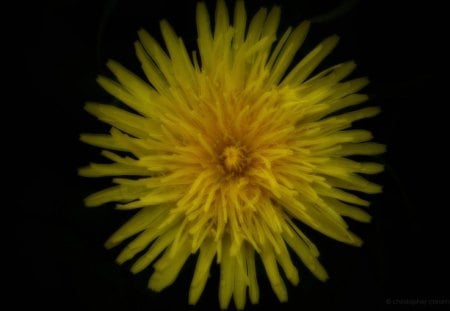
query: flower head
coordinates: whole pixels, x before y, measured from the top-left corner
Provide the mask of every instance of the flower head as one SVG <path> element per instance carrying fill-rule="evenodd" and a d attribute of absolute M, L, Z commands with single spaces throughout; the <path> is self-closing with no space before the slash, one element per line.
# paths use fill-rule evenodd
<path fill-rule="evenodd" d="M 312 76 L 313 71 L 338 43 L 337 35 L 327 38 L 288 71 L 295 56 L 306 36 L 309 26 L 308 21 L 287 30 L 277 39 L 280 11 L 277 6 L 269 11 L 263 8 L 248 23 L 243 0 L 236 2 L 232 25 L 224 0 L 218 0 L 213 31 L 205 4 L 199 3 L 197 9 L 198 52 L 188 53 L 183 42 L 165 20 L 160 23 L 165 50 L 144 30 L 138 31 L 139 39 L 134 46 L 148 82 L 143 80 L 112 60 L 107 64 L 117 81 L 101 76 L 97 80 L 105 90 L 129 107 L 125 110 L 109 104 L 87 103 L 86 110 L 112 127 L 109 134 L 82 134 L 81 141 L 106 149 L 102 154 L 112 162 L 105 164 L 93 164 L 80 170 L 80 174 L 87 177 L 122 176 L 113 180 L 115 186 L 91 195 L 85 200 L 86 206 L 96 206 L 109 202 L 116 202 L 119 209 L 137 209 L 137 213 L 105 242 L 108 249 L 135 235 L 116 260 L 121 264 L 139 254 L 131 269 L 135 274 L 153 263 L 154 271 L 149 281 L 149 288 L 158 292 L 171 284 L 190 255 L 199 253 L 189 293 L 189 303 L 196 304 L 208 280 L 210 267 L 214 260 L 220 265 L 219 303 L 225 309 L 233 296 L 237 309 L 244 309 L 247 293 L 252 303 L 258 303 L 259 293 L 254 256 L 260 257 L 273 289 L 280 301 L 287 301 L 287 292 L 280 268 L 291 283 L 296 284 L 300 280 L 288 248 L 294 252 L 318 279 L 327 280 L 327 273 L 318 261 L 319 251 L 297 226 L 302 223 L 338 241 L 358 246 L 362 241 L 350 231 L 342 216 L 365 222 L 371 217 L 357 206 L 368 206 L 369 202 L 358 197 L 353 192 L 376 193 L 382 189 L 359 175 L 382 172 L 382 165 L 375 163 L 360 163 L 344 157 L 354 155 L 374 155 L 384 152 L 384 145 L 370 142 L 371 134 L 364 130 L 350 130 L 352 122 L 375 115 L 380 111 L 375 106 L 338 114 L 334 112 L 367 101 L 367 95 L 355 94 L 369 82 L 364 78 L 341 82 L 356 68 L 353 62 L 342 63 Z"/>

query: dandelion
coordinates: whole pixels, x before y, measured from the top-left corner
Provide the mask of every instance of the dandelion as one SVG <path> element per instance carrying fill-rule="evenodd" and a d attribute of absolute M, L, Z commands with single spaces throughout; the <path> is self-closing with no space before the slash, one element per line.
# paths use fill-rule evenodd
<path fill-rule="evenodd" d="M 88 196 L 85 200 L 86 206 L 96 206 L 115 201 L 118 209 L 139 211 L 108 239 L 106 247 L 111 248 L 134 236 L 117 258 L 119 264 L 137 257 L 130 270 L 135 274 L 152 264 L 154 271 L 148 282 L 149 289 L 159 292 L 174 282 L 187 259 L 192 255 L 198 255 L 189 294 L 189 304 L 195 304 L 199 299 L 207 282 L 213 261 L 220 265 L 219 304 L 225 310 L 233 297 L 237 309 L 243 309 L 248 296 L 253 305 L 260 300 L 255 259 L 259 255 L 274 292 L 281 302 L 288 300 L 285 278 L 295 285 L 299 282 L 299 275 L 291 257 L 294 253 L 318 279 L 324 281 L 329 277 L 318 260 L 319 251 L 297 226 L 306 225 L 338 241 L 356 246 L 363 242 L 349 230 L 343 216 L 362 222 L 370 222 L 370 217 L 361 207 L 369 206 L 369 202 L 355 195 L 355 191 L 371 194 L 381 192 L 381 187 L 364 179 L 360 174 L 374 174 L 382 171 L 382 165 L 375 163 L 361 163 L 345 157 L 356 155 L 375 155 L 384 152 L 384 146 L 370 141 L 372 137 L 369 131 L 350 129 L 352 122 L 377 115 L 377 106 L 337 113 L 343 109 L 367 101 L 367 95 L 357 94 L 369 81 L 365 78 L 343 81 L 355 68 L 355 62 L 346 62 L 312 75 L 319 64 L 333 49 L 339 41 L 337 36 L 328 37 L 288 71 L 308 32 L 309 22 L 304 22 L 294 28 L 289 28 L 277 39 L 277 31 L 280 19 L 280 8 L 260 9 L 248 24 L 243 0 L 237 0 L 231 24 L 228 10 L 223 0 L 217 1 L 213 30 L 205 3 L 198 3 L 197 10 L 198 52 L 188 53 L 184 44 L 164 19 L 160 24 L 165 50 L 144 30 L 139 30 L 135 50 L 148 82 L 143 80 L 114 61 L 106 63 L 117 80 L 100 76 L 97 81 L 104 89 L 128 107 L 124 109 L 112 105 L 88 102 L 85 107 L 88 112 L 112 126 L 109 134 L 81 134 L 81 141 L 102 148 L 102 155 L 112 162 L 105 164 L 94 163 L 79 170 L 80 175 L 88 177 L 116 176 L 114 186 Z"/>

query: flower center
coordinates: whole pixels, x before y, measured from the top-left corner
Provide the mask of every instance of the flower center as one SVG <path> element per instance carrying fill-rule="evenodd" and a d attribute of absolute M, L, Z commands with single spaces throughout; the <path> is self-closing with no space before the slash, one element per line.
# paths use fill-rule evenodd
<path fill-rule="evenodd" d="M 222 153 L 220 158 L 221 158 L 223 166 L 227 172 L 234 173 L 241 173 L 244 168 L 245 168 L 247 160 L 243 151 L 239 146 L 233 145 L 225 147 Z"/>

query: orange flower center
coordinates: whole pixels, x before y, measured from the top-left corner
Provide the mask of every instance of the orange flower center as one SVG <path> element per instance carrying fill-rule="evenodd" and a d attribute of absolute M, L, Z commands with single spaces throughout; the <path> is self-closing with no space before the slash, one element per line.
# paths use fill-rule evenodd
<path fill-rule="evenodd" d="M 242 172 L 246 166 L 247 162 L 247 158 L 242 148 L 236 145 L 232 145 L 224 148 L 222 153 L 220 157 L 222 161 L 222 165 L 227 172 L 234 174 L 238 174 Z"/>

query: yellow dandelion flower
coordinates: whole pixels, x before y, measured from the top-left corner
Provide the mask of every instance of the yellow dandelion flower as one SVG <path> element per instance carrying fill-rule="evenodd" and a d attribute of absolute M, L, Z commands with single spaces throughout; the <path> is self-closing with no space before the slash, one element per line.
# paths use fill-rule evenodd
<path fill-rule="evenodd" d="M 283 275 L 294 285 L 299 282 L 298 271 L 291 258 L 294 253 L 318 279 L 325 280 L 329 277 L 318 260 L 319 253 L 316 247 L 297 226 L 302 223 L 338 241 L 357 246 L 363 242 L 349 230 L 343 216 L 367 223 L 371 217 L 357 206 L 368 206 L 369 202 L 355 195 L 354 191 L 377 194 L 382 188 L 359 175 L 382 172 L 382 165 L 375 163 L 360 163 L 345 157 L 355 155 L 375 155 L 384 152 L 384 145 L 371 142 L 371 132 L 349 129 L 354 121 L 376 115 L 380 110 L 374 106 L 336 115 L 339 110 L 367 101 L 366 95 L 356 93 L 368 83 L 366 77 L 342 82 L 355 68 L 355 62 L 343 63 L 311 76 L 319 64 L 336 46 L 339 37 L 332 36 L 324 40 L 288 72 L 289 67 L 307 34 L 310 23 L 304 22 L 294 28 L 289 28 L 277 39 L 280 11 L 277 6 L 268 11 L 262 7 L 248 24 L 243 0 L 236 2 L 232 24 L 224 0 L 217 0 L 214 29 L 204 2 L 197 5 L 198 53 L 189 54 L 183 42 L 165 20 L 160 24 L 165 50 L 144 29 L 138 32 L 139 39 L 135 44 L 136 53 L 148 81 L 144 81 L 113 60 L 106 64 L 118 81 L 101 76 L 97 81 L 104 89 L 129 107 L 125 110 L 112 105 L 90 102 L 85 106 L 88 112 L 112 126 L 109 134 L 82 134 L 81 141 L 105 149 L 101 154 L 112 162 L 105 164 L 92 164 L 79 170 L 80 175 L 88 177 L 123 176 L 113 179 L 115 186 L 88 196 L 85 201 L 87 206 L 96 206 L 109 202 L 118 202 L 117 208 L 126 210 L 135 209 L 140 210 L 105 243 L 109 249 L 131 237 L 136 236 L 121 252 L 116 261 L 123 263 L 139 255 L 131 269 L 134 274 L 153 264 L 154 270 L 148 284 L 151 290 L 160 291 L 173 283 L 189 256 L 199 253 L 189 293 L 189 304 L 196 304 L 204 289 L 214 259 L 220 266 L 219 300 L 221 308 L 227 308 L 232 297 L 238 309 L 244 309 L 247 295 L 252 303 L 258 303 L 259 291 L 254 256 L 260 257 L 274 292 L 281 302 L 289 299 Z"/>

